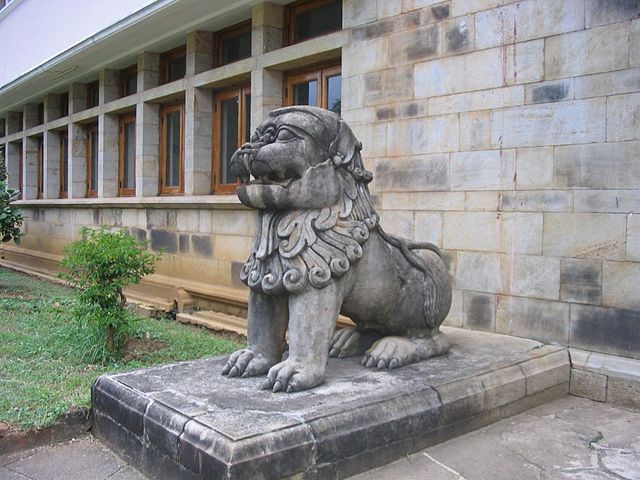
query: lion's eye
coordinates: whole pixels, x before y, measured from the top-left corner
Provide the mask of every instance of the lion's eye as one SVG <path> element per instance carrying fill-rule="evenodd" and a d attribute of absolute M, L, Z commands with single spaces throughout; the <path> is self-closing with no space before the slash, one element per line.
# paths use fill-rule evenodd
<path fill-rule="evenodd" d="M 287 129 L 280 129 L 277 134 L 276 140 L 281 141 L 287 141 L 292 140 L 297 137 L 294 133 Z"/>

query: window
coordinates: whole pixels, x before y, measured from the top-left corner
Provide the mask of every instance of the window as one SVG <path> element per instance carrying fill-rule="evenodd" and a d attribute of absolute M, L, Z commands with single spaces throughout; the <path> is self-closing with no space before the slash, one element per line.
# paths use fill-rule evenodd
<path fill-rule="evenodd" d="M 36 138 L 37 146 L 37 198 L 40 199 L 44 198 L 44 180 L 43 157 L 43 138 L 41 137 Z"/>
<path fill-rule="evenodd" d="M 87 84 L 87 98 L 86 102 L 87 104 L 87 108 L 91 108 L 96 107 L 99 103 L 99 81 L 95 81 Z"/>
<path fill-rule="evenodd" d="M 39 103 L 37 106 L 37 125 L 42 125 L 44 122 L 44 103 Z"/>
<path fill-rule="evenodd" d="M 160 194 L 179 194 L 183 192 L 184 186 L 184 103 L 166 105 L 162 108 L 161 143 L 160 188 Z"/>
<path fill-rule="evenodd" d="M 293 44 L 342 29 L 342 0 L 306 0 L 289 5 L 285 9 L 285 22 L 288 44 Z"/>
<path fill-rule="evenodd" d="M 24 154 L 23 145 L 21 141 L 16 144 L 17 148 L 18 166 L 18 189 L 20 193 L 18 199 L 24 199 L 24 193 L 23 164 L 24 160 L 23 156 Z"/>
<path fill-rule="evenodd" d="M 120 96 L 125 97 L 137 93 L 137 65 L 132 65 L 125 69 L 120 71 Z"/>
<path fill-rule="evenodd" d="M 59 198 L 68 198 L 68 132 L 64 131 L 60 133 L 60 166 L 59 170 L 60 174 L 60 185 Z"/>
<path fill-rule="evenodd" d="M 233 193 L 237 184 L 237 179 L 232 176 L 229 169 L 231 157 L 237 148 L 250 139 L 251 93 L 249 86 L 220 92 L 216 95 L 214 112 L 213 187 L 215 193 Z"/>
<path fill-rule="evenodd" d="M 251 56 L 251 21 L 247 21 L 224 30 L 217 33 L 218 45 L 215 53 L 216 57 L 214 64 L 217 66 L 225 65 Z"/>
<path fill-rule="evenodd" d="M 119 196 L 131 196 L 135 195 L 135 163 L 136 133 L 135 114 L 128 114 L 120 117 L 119 136 Z"/>
<path fill-rule="evenodd" d="M 60 118 L 68 116 L 69 110 L 69 96 L 68 92 L 65 92 L 59 95 L 59 104 Z"/>
<path fill-rule="evenodd" d="M 341 72 L 339 64 L 322 68 L 288 73 L 286 77 L 285 102 L 285 106 L 298 105 L 305 105 L 318 106 L 332 111 L 338 114 L 341 114 Z"/>
<path fill-rule="evenodd" d="M 168 83 L 183 78 L 186 74 L 186 46 L 184 45 L 167 52 L 162 55 L 161 67 L 162 83 Z"/>
<path fill-rule="evenodd" d="M 22 111 L 21 112 L 17 112 L 17 132 L 19 132 L 23 130 L 24 126 L 24 115 Z"/>
<path fill-rule="evenodd" d="M 98 179 L 98 127 L 97 123 L 87 126 L 87 143 L 86 166 L 87 190 L 86 197 L 97 197 Z"/>

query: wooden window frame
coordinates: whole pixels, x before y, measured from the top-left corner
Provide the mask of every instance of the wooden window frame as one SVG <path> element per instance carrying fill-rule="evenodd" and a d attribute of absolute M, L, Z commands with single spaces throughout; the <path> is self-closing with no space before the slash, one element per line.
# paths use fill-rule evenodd
<path fill-rule="evenodd" d="M 249 19 L 219 31 L 214 36 L 214 56 L 213 61 L 214 67 L 218 67 L 235 62 L 224 63 L 223 60 L 223 48 L 222 48 L 224 41 L 252 31 L 252 21 Z M 251 52 L 250 55 L 246 58 L 251 58 Z M 238 62 L 244 58 L 237 60 Z"/>
<path fill-rule="evenodd" d="M 124 177 L 125 163 L 126 160 L 125 155 L 125 126 L 131 123 L 136 124 L 136 116 L 134 112 L 122 115 L 119 120 L 118 150 L 119 154 L 118 167 L 118 193 L 120 197 L 135 196 L 136 192 L 135 184 L 136 174 L 135 176 L 136 166 L 136 162 L 135 147 L 134 150 L 133 166 L 134 172 L 134 184 L 133 188 L 125 188 L 124 185 L 125 181 Z"/>
<path fill-rule="evenodd" d="M 222 153 L 221 137 L 222 115 L 221 103 L 226 100 L 238 97 L 238 103 L 239 113 L 237 126 L 239 143 L 238 147 L 245 143 L 249 140 L 246 133 L 245 126 L 247 121 L 246 96 L 251 94 L 251 90 L 250 85 L 246 84 L 241 86 L 230 89 L 226 89 L 216 93 L 214 100 L 213 142 L 212 155 L 213 153 L 212 166 L 212 189 L 214 194 L 226 194 L 235 193 L 237 187 L 240 182 L 226 183 L 221 183 Z"/>
<path fill-rule="evenodd" d="M 303 40 L 296 40 L 295 19 L 297 16 L 310 10 L 332 3 L 337 3 L 337 0 L 300 0 L 285 6 L 284 11 L 284 20 L 285 46 L 291 45 L 312 39 L 318 37 L 313 37 Z M 322 35 L 326 35 L 341 30 L 342 26 L 341 24 L 339 27 L 332 31 L 328 32 Z"/>
<path fill-rule="evenodd" d="M 169 80 L 169 63 L 176 58 L 185 57 L 185 65 L 186 63 L 186 44 L 185 44 L 168 51 L 161 54 L 161 84 L 168 83 L 179 80 Z"/>
<path fill-rule="evenodd" d="M 91 138 L 92 133 L 98 135 L 98 123 L 91 123 L 86 128 L 86 198 L 94 198 L 98 196 L 97 189 L 98 185 L 95 185 L 96 189 L 90 189 L 93 172 L 93 167 L 92 162 L 93 152 Z M 96 154 L 96 168 L 98 168 L 98 162 L 97 151 Z"/>
<path fill-rule="evenodd" d="M 184 123 L 185 119 L 185 103 L 183 99 L 182 101 L 175 103 L 163 105 L 161 111 L 161 140 L 160 163 L 160 195 L 182 195 L 184 192 L 184 186 L 185 150 L 184 141 L 185 127 Z M 176 111 L 180 111 L 180 147 L 179 170 L 179 186 L 166 186 L 166 159 L 167 138 L 168 128 L 166 119 L 169 114 Z"/>
<path fill-rule="evenodd" d="M 43 166 L 44 168 L 43 155 L 43 137 L 36 137 L 37 147 L 37 192 L 36 199 L 44 199 L 44 173 Z"/>
<path fill-rule="evenodd" d="M 98 80 L 91 82 L 86 85 L 86 105 L 87 109 L 97 107 L 99 104 L 99 81 Z M 91 101 L 95 99 L 95 105 L 93 101 Z"/>
<path fill-rule="evenodd" d="M 137 93 L 137 75 L 138 71 L 137 64 L 133 64 L 119 72 L 119 78 L 120 96 L 121 98 L 129 96 Z M 136 75 L 136 92 L 129 92 L 127 89 L 127 80 L 131 75 Z"/>
<path fill-rule="evenodd" d="M 341 74 L 341 63 L 332 62 L 317 65 L 296 70 L 286 73 L 284 77 L 284 106 L 290 106 L 294 105 L 294 86 L 308 81 L 315 80 L 318 82 L 318 90 L 317 95 L 320 108 L 328 109 L 328 79 Z"/>
<path fill-rule="evenodd" d="M 68 198 L 68 183 L 67 185 L 67 189 L 65 189 L 65 178 L 68 182 L 68 151 L 69 153 L 68 131 L 60 132 L 60 144 L 59 183 L 60 181 L 59 190 L 59 198 Z M 66 138 L 67 148 L 65 153 L 64 142 Z"/>

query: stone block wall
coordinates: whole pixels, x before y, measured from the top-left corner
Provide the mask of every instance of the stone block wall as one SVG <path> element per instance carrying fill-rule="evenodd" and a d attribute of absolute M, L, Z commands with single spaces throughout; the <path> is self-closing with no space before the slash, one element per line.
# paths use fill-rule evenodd
<path fill-rule="evenodd" d="M 454 282 L 454 303 L 447 324 L 520 336 L 587 350 L 640 358 L 640 3 L 626 0 L 344 0 L 344 25 L 347 35 L 343 52 L 343 114 L 363 143 L 367 166 L 375 174 L 371 187 L 385 228 L 392 233 L 435 243 L 444 250 Z"/>
<path fill-rule="evenodd" d="M 80 229 L 85 226 L 92 227 L 104 226 L 115 229 L 125 228 L 140 241 L 149 241 L 151 250 L 164 253 L 155 273 L 175 278 L 177 288 L 182 280 L 233 287 L 245 286 L 239 281 L 239 269 L 250 253 L 255 217 L 254 211 L 236 209 L 230 210 L 193 205 L 188 208 L 112 208 L 70 207 L 22 208 L 25 216 L 24 235 L 21 247 L 27 251 L 40 252 L 62 256 L 64 246 L 80 238 Z"/>

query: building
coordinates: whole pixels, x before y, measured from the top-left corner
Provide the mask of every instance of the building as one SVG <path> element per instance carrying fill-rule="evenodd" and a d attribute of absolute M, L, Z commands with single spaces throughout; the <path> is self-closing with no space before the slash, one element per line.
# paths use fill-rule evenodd
<path fill-rule="evenodd" d="M 0 40 L 6 51 L 0 64 L 0 146 L 6 157 L 10 184 L 24 192 L 19 204 L 27 218 L 22 245 L 2 245 L 3 262 L 42 272 L 54 271 L 63 249 L 84 225 L 122 227 L 166 252 L 158 270 L 132 296 L 170 309 L 187 310 L 193 306 L 225 314 L 199 314 L 202 318 L 237 326 L 246 312 L 246 294 L 238 280 L 238 271 L 249 253 L 255 215 L 238 203 L 227 167 L 230 154 L 270 110 L 286 104 L 309 103 L 340 111 L 364 145 L 363 156 L 374 177 L 371 187 L 385 229 L 406 237 L 434 242 L 445 250 L 454 283 L 454 302 L 447 324 L 526 337 L 589 351 L 640 359 L 640 5 L 622 0 L 314 0 L 301 2 L 244 0 L 175 0 L 102 2 L 85 12 L 73 1 L 13 0 L 0 11 Z M 72 23 L 84 26 L 74 39 L 47 28 Z"/>

